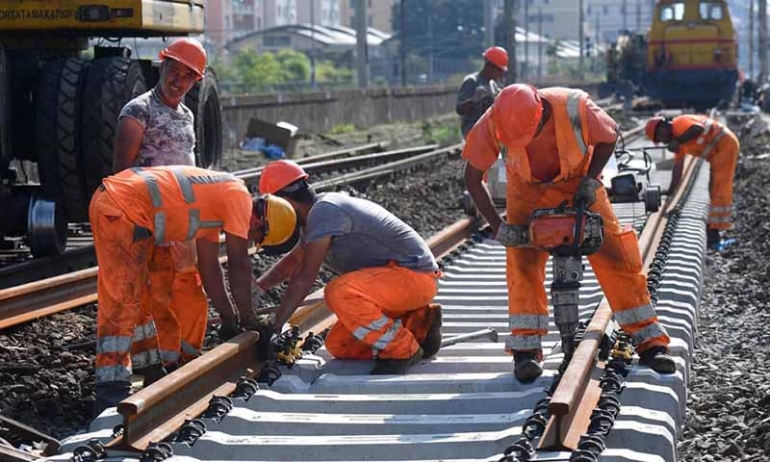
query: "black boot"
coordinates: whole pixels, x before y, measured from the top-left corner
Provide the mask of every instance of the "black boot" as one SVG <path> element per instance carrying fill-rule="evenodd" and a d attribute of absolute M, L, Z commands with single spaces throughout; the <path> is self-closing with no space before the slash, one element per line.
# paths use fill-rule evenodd
<path fill-rule="evenodd" d="M 121 401 L 130 396 L 131 386 L 130 382 L 122 381 L 110 381 L 112 382 L 97 383 L 95 387 L 94 417 L 95 417 L 102 413 L 105 409 L 116 406 Z"/>
<path fill-rule="evenodd" d="M 527 383 L 535 380 L 542 374 L 543 370 L 537 360 L 537 353 L 533 351 L 514 352 L 514 375 L 521 383 Z"/>
<path fill-rule="evenodd" d="M 707 247 L 712 249 L 716 247 L 721 241 L 720 229 L 707 228 Z"/>
<path fill-rule="evenodd" d="M 436 355 L 440 348 L 442 338 L 441 334 L 442 318 L 442 310 L 440 305 L 436 304 L 431 304 L 428 309 L 437 311 L 425 339 L 420 345 L 423 351 L 423 358 L 427 359 Z"/>
<path fill-rule="evenodd" d="M 671 374 L 676 372 L 676 365 L 667 348 L 663 346 L 656 346 L 639 353 L 640 358 L 639 365 L 646 366 L 655 371 L 662 374 Z"/>
<path fill-rule="evenodd" d="M 417 352 L 409 358 L 401 359 L 376 359 L 376 365 L 370 373 L 373 375 L 389 375 L 404 374 L 408 368 L 419 362 L 423 357 L 423 349 L 418 347 Z"/>
<path fill-rule="evenodd" d="M 143 376 L 143 387 L 145 388 L 149 386 L 167 375 L 168 373 L 167 369 L 161 364 L 156 364 L 136 371 L 134 371 L 138 374 Z"/>

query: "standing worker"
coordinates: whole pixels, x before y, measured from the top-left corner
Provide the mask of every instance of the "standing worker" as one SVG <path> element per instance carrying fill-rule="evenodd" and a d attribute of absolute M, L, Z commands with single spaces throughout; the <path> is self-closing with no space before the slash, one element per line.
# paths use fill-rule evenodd
<path fill-rule="evenodd" d="M 500 90 L 496 80 L 502 77 L 507 70 L 509 58 L 506 50 L 501 47 L 490 47 L 483 53 L 484 65 L 481 71 L 466 76 L 458 92 L 456 108 L 456 112 L 461 116 L 461 129 L 464 140 L 469 131 L 481 116 L 491 105 Z"/>
<path fill-rule="evenodd" d="M 152 325 L 152 316 L 144 300 L 153 247 L 176 241 L 194 241 L 197 249 L 197 267 L 207 294 L 220 314 L 223 327 L 234 335 L 243 326 L 257 326 L 256 319 L 251 307 L 251 262 L 248 252 L 250 240 L 267 245 L 277 245 L 284 242 L 293 234 L 296 223 L 295 212 L 285 200 L 272 196 L 253 200 L 245 184 L 231 174 L 192 167 L 129 168 L 105 179 L 92 197 L 89 212 L 98 264 L 98 298 L 96 364 L 96 413 L 115 405 L 130 394 L 132 367 L 131 344 L 137 326 Z M 227 290 L 219 260 L 219 234 L 225 232 L 225 243 L 228 260 L 229 281 L 234 307 Z M 149 335 L 144 341 L 149 349 L 155 347 L 156 339 Z"/>
<path fill-rule="evenodd" d="M 669 337 L 659 324 L 646 287 L 637 237 L 633 229 L 621 227 L 598 177 L 614 150 L 617 134 L 616 123 L 582 91 L 564 88 L 537 89 L 529 85 L 515 84 L 502 89 L 490 110 L 484 114 L 468 135 L 462 155 L 467 161 L 465 172 L 466 185 L 478 209 L 490 224 L 497 240 L 506 247 L 510 322 L 512 331 L 505 348 L 514 355 L 514 374 L 523 383 L 541 376 L 542 347 L 540 338 L 548 333 L 549 313 L 544 284 L 548 252 L 526 247 L 525 231 L 529 217 L 535 209 L 556 207 L 565 201 L 586 206 L 603 217 L 604 225 L 604 242 L 598 251 L 588 257 L 618 322 L 636 341 L 641 363 L 661 373 L 674 373 L 676 364 L 668 354 Z M 496 160 L 502 144 L 505 155 L 507 186 L 507 223 L 502 222 L 482 181 L 483 174 Z"/>
<path fill-rule="evenodd" d="M 115 173 L 134 167 L 150 167 L 174 165 L 195 166 L 195 129 L 193 112 L 182 103 L 188 91 L 204 76 L 207 58 L 203 46 L 195 39 L 182 37 L 160 52 L 160 77 L 155 87 L 127 103 L 119 117 L 114 151 L 113 168 Z M 204 293 L 196 267 L 196 254 L 194 240 L 153 246 L 149 262 L 148 289 L 142 303 L 149 307 L 154 323 L 137 328 L 132 349 L 132 363 L 134 371 L 144 375 L 145 386 L 162 377 L 168 370 L 182 365 L 200 354 L 207 326 L 208 302 Z M 154 336 L 156 331 L 160 352 L 150 349 L 144 339 Z"/>
<path fill-rule="evenodd" d="M 262 292 L 288 279 L 288 288 L 276 313 L 274 326 L 282 326 L 302 302 L 314 284 L 324 259 L 339 276 L 326 285 L 324 296 L 326 305 L 339 319 L 326 338 L 325 347 L 335 357 L 341 359 L 376 359 L 376 365 L 371 374 L 401 374 L 421 359 L 434 356 L 440 348 L 441 307 L 430 303 L 437 292 L 438 265 L 428 246 L 418 233 L 391 213 L 373 202 L 339 193 L 317 195 L 307 182 L 308 174 L 296 163 L 286 160 L 269 163 L 261 174 L 260 192 L 273 194 L 285 198 L 294 208 L 304 233 L 299 243 L 260 278 L 258 284 Z"/>
<path fill-rule="evenodd" d="M 711 248 L 719 248 L 721 241 L 720 231 L 731 229 L 732 201 L 733 180 L 740 150 L 739 140 L 731 130 L 719 122 L 702 115 L 683 115 L 670 119 L 656 116 L 648 121 L 645 128 L 646 135 L 650 140 L 667 144 L 669 150 L 675 154 L 674 165 L 668 195 L 673 196 L 680 183 L 683 172 L 685 154 L 703 158 L 709 162 L 711 175 L 710 188 L 710 205 L 707 229 L 707 245 Z"/>

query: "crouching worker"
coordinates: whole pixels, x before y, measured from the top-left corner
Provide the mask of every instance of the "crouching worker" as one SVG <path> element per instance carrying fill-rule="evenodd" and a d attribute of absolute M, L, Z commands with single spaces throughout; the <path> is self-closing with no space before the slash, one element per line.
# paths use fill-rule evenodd
<path fill-rule="evenodd" d="M 251 261 L 248 253 L 249 241 L 281 243 L 293 234 L 296 221 L 295 212 L 285 200 L 270 196 L 254 200 L 243 182 L 231 174 L 184 166 L 127 169 L 105 179 L 92 197 L 89 213 L 98 263 L 98 299 L 96 365 L 96 414 L 115 405 L 130 394 L 130 380 L 132 372 L 131 349 L 132 338 L 137 327 L 144 327 L 146 331 L 155 331 L 149 306 L 141 304 L 146 285 L 152 247 L 170 242 L 195 240 L 198 257 L 198 268 L 205 291 L 220 314 L 222 321 L 221 336 L 234 335 L 243 326 L 256 326 L 256 319 L 251 306 Z M 219 234 L 225 232 L 225 244 L 228 261 L 230 294 L 227 289 L 219 261 Z M 142 341 L 159 356 L 157 336 L 147 336 Z M 276 221 L 282 224 L 271 226 L 269 221 Z"/>
<path fill-rule="evenodd" d="M 371 374 L 401 374 L 420 360 L 437 354 L 441 341 L 441 308 L 430 303 L 437 292 L 438 266 L 428 246 L 418 233 L 384 208 L 370 201 L 338 193 L 316 194 L 307 181 L 308 176 L 299 165 L 290 161 L 277 161 L 267 165 L 260 178 L 260 192 L 274 194 L 286 199 L 293 207 L 303 231 L 300 242 L 256 282 L 262 292 L 288 279 L 288 288 L 276 313 L 274 325 L 281 326 L 287 321 L 311 290 L 324 260 L 338 275 L 325 287 L 325 303 L 338 319 L 326 338 L 326 349 L 337 359 L 375 359 L 376 365 Z"/>

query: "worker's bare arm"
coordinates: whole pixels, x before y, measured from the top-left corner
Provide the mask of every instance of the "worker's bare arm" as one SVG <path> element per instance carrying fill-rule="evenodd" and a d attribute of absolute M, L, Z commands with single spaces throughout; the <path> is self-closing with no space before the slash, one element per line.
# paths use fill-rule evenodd
<path fill-rule="evenodd" d="M 306 244 L 302 258 L 297 269 L 291 277 L 288 288 L 278 309 L 276 315 L 276 325 L 281 326 L 288 320 L 310 291 L 317 277 L 323 262 L 329 250 L 331 243 L 331 236 L 310 242 Z"/>
<path fill-rule="evenodd" d="M 615 143 L 598 143 L 594 146 L 594 150 L 591 161 L 589 165 L 587 176 L 591 178 L 598 178 L 602 171 L 613 154 L 615 149 Z"/>
<path fill-rule="evenodd" d="M 204 238 L 201 238 L 196 241 L 198 260 L 198 268 L 204 288 L 208 296 L 223 319 L 232 320 L 236 318 L 236 314 L 226 290 L 223 274 L 218 258 L 219 256 L 219 244 L 208 240 Z"/>
<path fill-rule="evenodd" d="M 251 305 L 251 291 L 252 271 L 251 258 L 248 253 L 249 244 L 248 240 L 225 232 L 226 251 L 228 258 L 228 276 L 231 293 L 240 317 L 242 323 L 247 325 L 253 323 L 254 314 Z"/>
<path fill-rule="evenodd" d="M 267 290 L 279 284 L 284 281 L 289 279 L 297 268 L 304 254 L 304 246 L 301 242 L 296 244 L 290 252 L 285 255 L 275 264 L 271 267 L 256 281 L 263 290 Z"/>
<path fill-rule="evenodd" d="M 684 156 L 680 156 L 676 158 L 673 167 L 671 181 L 669 185 L 668 192 L 669 197 L 673 196 L 680 183 L 682 177 L 684 165 Z"/>
<path fill-rule="evenodd" d="M 131 117 L 122 117 L 118 123 L 113 154 L 113 172 L 116 173 L 134 166 L 144 135 L 144 129 L 139 121 Z"/>
<path fill-rule="evenodd" d="M 474 167 L 468 162 L 466 162 L 464 175 L 465 179 L 466 187 L 474 202 L 478 210 L 490 225 L 495 234 L 502 221 L 496 210 L 492 199 L 489 192 L 483 184 L 483 180 L 484 172 Z"/>

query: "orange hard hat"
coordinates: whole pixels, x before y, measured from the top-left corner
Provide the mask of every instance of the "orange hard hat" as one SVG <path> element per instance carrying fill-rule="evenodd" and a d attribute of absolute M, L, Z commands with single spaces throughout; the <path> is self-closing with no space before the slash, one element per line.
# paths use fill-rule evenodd
<path fill-rule="evenodd" d="M 659 124 L 666 120 L 662 117 L 657 116 L 648 120 L 645 127 L 645 133 L 646 137 L 654 142 L 658 142 L 655 138 L 655 133 Z"/>
<path fill-rule="evenodd" d="M 509 59 L 507 51 L 501 47 L 489 47 L 483 54 L 484 59 L 505 72 L 509 69 L 507 67 Z"/>
<path fill-rule="evenodd" d="M 536 88 L 526 84 L 513 84 L 504 88 L 497 96 L 491 108 L 490 116 L 495 125 L 497 139 L 511 149 L 524 147 L 533 139 L 541 120 L 543 111 L 541 98 Z"/>
<path fill-rule="evenodd" d="M 307 179 L 310 176 L 296 163 L 289 160 L 279 160 L 270 163 L 264 168 L 261 174 L 259 184 L 259 189 L 261 194 L 274 194 L 289 185 L 299 180 Z"/>
<path fill-rule="evenodd" d="M 164 60 L 168 58 L 178 61 L 194 71 L 198 75 L 199 79 L 203 77 L 207 60 L 206 52 L 201 43 L 195 39 L 191 38 L 182 38 L 173 42 L 159 53 L 160 60 Z"/>

